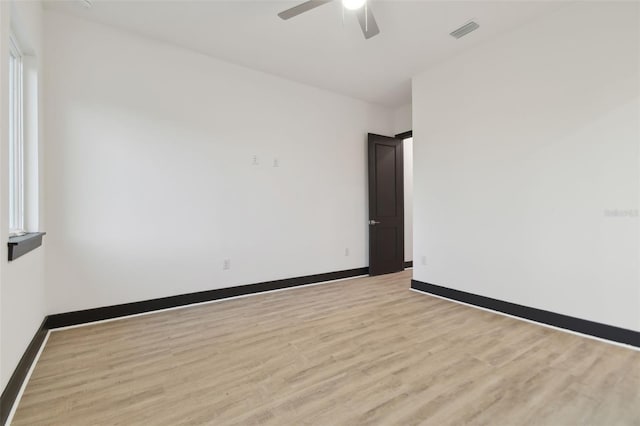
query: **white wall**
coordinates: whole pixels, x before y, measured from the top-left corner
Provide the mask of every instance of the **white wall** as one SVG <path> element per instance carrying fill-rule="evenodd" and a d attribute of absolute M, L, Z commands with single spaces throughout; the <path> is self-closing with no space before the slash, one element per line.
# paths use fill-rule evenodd
<path fill-rule="evenodd" d="M 263 281 L 368 266 L 366 132 L 393 133 L 393 113 L 389 110 L 230 64 L 132 34 L 47 11 L 45 20 L 47 137 L 50 144 L 47 161 L 49 247 L 47 273 L 51 313 L 62 312 Z M 223 271 L 223 259 L 231 259 L 231 269 Z M 260 165 L 251 165 L 256 154 Z M 280 167 L 272 167 L 277 157 Z"/>
<path fill-rule="evenodd" d="M 47 313 L 45 298 L 44 271 L 47 240 L 45 235 L 43 246 L 11 262 L 7 262 L 8 212 L 8 113 L 5 102 L 8 98 L 8 77 L 5 71 L 8 67 L 8 40 L 11 25 L 26 56 L 25 63 L 30 63 L 31 68 L 25 67 L 26 88 L 25 101 L 29 114 L 25 122 L 25 156 L 29 159 L 25 173 L 27 221 L 28 231 L 44 230 L 44 206 L 42 202 L 44 191 L 44 183 L 42 170 L 43 140 L 40 128 L 42 113 L 42 91 L 37 89 L 40 85 L 42 74 L 42 12 L 40 2 L 21 1 L 13 3 L 0 2 L 0 64 L 0 88 L 2 103 L 0 107 L 0 173 L 1 194 L 0 201 L 0 241 L 4 242 L 0 259 L 0 389 L 4 388 L 24 352 Z"/>
<path fill-rule="evenodd" d="M 640 330 L 639 219 L 639 91 L 640 28 L 638 3 L 606 3 L 584 2 L 568 7 L 413 78 L 414 182 L 415 276 L 417 280 L 630 329 Z M 610 210 L 628 210 L 631 217 L 610 217 Z M 427 265 L 422 267 L 420 259 L 424 254 Z"/>
<path fill-rule="evenodd" d="M 412 130 L 412 104 L 407 104 L 394 109 L 393 113 L 394 115 L 394 134 L 398 134 L 406 132 Z"/>

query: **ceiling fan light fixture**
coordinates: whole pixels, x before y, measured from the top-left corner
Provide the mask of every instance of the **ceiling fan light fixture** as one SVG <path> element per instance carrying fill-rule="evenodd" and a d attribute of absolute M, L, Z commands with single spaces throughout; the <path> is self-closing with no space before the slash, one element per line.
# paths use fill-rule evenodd
<path fill-rule="evenodd" d="M 352 10 L 356 10 L 361 8 L 365 5 L 366 1 L 367 0 L 342 0 L 343 5 L 345 9 Z"/>
<path fill-rule="evenodd" d="M 343 5 L 343 12 L 345 8 L 353 11 L 353 15 L 355 15 L 362 30 L 365 39 L 369 39 L 374 36 L 380 33 L 380 31 L 370 7 L 368 7 L 367 0 L 341 0 Z M 284 20 L 287 20 L 314 9 L 325 4 L 332 3 L 334 0 L 307 0 L 302 3 L 278 13 L 278 17 Z"/>

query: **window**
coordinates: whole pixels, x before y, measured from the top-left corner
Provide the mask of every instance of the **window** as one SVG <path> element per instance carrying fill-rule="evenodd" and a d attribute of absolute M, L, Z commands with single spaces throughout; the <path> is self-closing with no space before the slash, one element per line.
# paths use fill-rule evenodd
<path fill-rule="evenodd" d="M 23 114 L 24 110 L 23 103 L 23 57 L 14 37 L 10 37 L 9 80 L 9 230 L 10 236 L 21 235 L 25 233 L 24 206 L 25 191 L 24 186 L 24 137 Z"/>
<path fill-rule="evenodd" d="M 8 196 L 9 200 L 8 231 L 8 260 L 12 261 L 33 250 L 41 245 L 44 232 L 39 231 L 39 196 L 38 185 L 40 173 L 39 164 L 38 75 L 39 63 L 34 51 L 28 44 L 24 44 L 11 33 L 9 37 L 8 62 L 8 87 L 3 87 L 3 107 L 8 109 L 7 142 L 2 141 L 8 144 L 6 161 L 9 174 Z"/>

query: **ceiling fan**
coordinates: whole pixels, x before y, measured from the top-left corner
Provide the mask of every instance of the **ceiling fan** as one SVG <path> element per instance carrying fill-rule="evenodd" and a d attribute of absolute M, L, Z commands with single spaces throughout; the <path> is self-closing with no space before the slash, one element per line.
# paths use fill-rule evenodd
<path fill-rule="evenodd" d="M 346 9 L 355 11 L 365 39 L 368 39 L 380 33 L 380 31 L 372 12 L 367 3 L 367 0 L 342 0 L 343 6 Z M 308 11 L 333 1 L 334 0 L 309 0 L 296 6 L 279 13 L 278 15 L 282 20 L 287 20 Z"/>

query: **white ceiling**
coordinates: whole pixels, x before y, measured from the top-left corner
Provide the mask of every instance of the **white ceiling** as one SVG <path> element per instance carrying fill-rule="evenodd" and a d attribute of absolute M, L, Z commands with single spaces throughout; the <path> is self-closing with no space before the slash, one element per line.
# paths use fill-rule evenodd
<path fill-rule="evenodd" d="M 343 19 L 341 3 L 337 0 L 287 21 L 280 20 L 276 14 L 303 1 L 164 1 L 121 1 L 93 0 L 93 7 L 87 9 L 80 0 L 67 1 L 51 1 L 44 3 L 47 9 L 60 11 L 129 30 L 234 63 L 388 107 L 395 107 L 409 103 L 411 99 L 410 80 L 412 76 L 447 57 L 501 34 L 508 38 L 508 30 L 552 12 L 566 3 L 538 1 L 397 1 L 371 0 L 371 6 L 381 31 L 379 35 L 369 40 L 364 39 L 355 16 L 347 11 Z M 480 29 L 459 40 L 452 38 L 448 33 L 472 19 L 480 24 Z"/>

